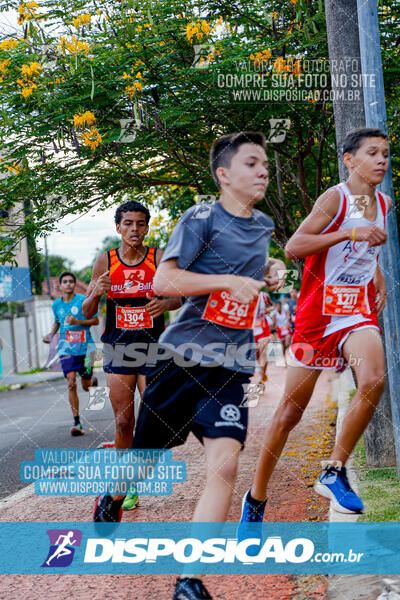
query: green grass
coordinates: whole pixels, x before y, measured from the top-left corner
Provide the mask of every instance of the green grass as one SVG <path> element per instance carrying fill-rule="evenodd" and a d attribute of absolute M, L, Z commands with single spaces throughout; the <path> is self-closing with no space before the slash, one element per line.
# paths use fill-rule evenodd
<path fill-rule="evenodd" d="M 43 368 L 37 368 L 35 369 L 31 369 L 33 370 L 23 372 L 19 372 L 18 375 L 25 375 L 32 374 L 45 371 L 45 369 Z"/>
<path fill-rule="evenodd" d="M 0 385 L 0 392 L 8 391 L 10 389 L 8 385 Z"/>
<path fill-rule="evenodd" d="M 358 522 L 369 522 L 400 521 L 400 482 L 396 468 L 371 468 L 367 466 L 366 461 L 364 440 L 361 438 L 356 447 L 354 452 L 354 456 L 359 478 L 359 493 L 365 504 L 367 512 L 359 517 Z"/>

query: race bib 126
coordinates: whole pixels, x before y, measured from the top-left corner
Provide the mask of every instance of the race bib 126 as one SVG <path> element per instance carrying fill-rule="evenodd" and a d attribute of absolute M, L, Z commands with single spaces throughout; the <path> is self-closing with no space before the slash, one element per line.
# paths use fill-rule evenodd
<path fill-rule="evenodd" d="M 254 324 L 259 297 L 256 297 L 251 303 L 241 303 L 233 297 L 225 290 L 220 292 L 214 292 L 209 295 L 208 301 L 202 316 L 203 319 L 228 327 L 238 329 L 252 329 Z"/>

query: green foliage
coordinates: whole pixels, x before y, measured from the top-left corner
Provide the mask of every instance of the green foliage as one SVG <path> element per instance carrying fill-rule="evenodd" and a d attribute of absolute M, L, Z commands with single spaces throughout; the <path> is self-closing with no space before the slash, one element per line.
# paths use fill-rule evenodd
<path fill-rule="evenodd" d="M 206 0 L 199 5 L 195 0 L 117 0 L 42 0 L 39 7 L 8 0 L 1 7 L 20 9 L 22 21 L 17 45 L 7 42 L 0 46 L 0 149 L 4 178 L 0 180 L 0 200 L 6 209 L 30 197 L 32 209 L 28 218 L 0 241 L 0 257 L 11 260 L 13 246 L 23 236 L 41 236 L 57 227 L 57 221 L 67 214 L 77 214 L 94 206 L 100 209 L 134 198 L 158 210 L 166 209 L 173 221 L 193 202 L 195 194 L 217 194 L 208 169 L 208 150 L 216 136 L 237 130 L 263 130 L 268 136 L 271 118 L 290 119 L 291 125 L 284 142 L 269 143 L 270 185 L 265 203 L 259 207 L 275 218 L 277 244 L 281 246 L 309 211 L 316 196 L 338 179 L 332 105 L 324 100 L 292 101 L 237 100 L 232 90 L 220 85 L 234 75 L 260 73 L 267 78 L 286 72 L 298 85 L 292 62 L 298 58 L 300 72 L 307 60 L 325 60 L 327 56 L 324 3 L 307 0 L 246 1 Z M 391 71 L 384 74 L 390 85 L 396 81 L 398 13 L 383 35 L 383 55 Z M 388 94 L 388 128 L 398 131 L 398 90 Z M 206 62 L 196 62 L 195 45 L 206 44 Z M 387 3 L 392 11 L 396 2 Z"/>
<path fill-rule="evenodd" d="M 358 521 L 367 522 L 400 521 L 400 483 L 396 468 L 369 468 L 366 462 L 364 438 L 361 438 L 357 444 L 354 453 L 359 480 L 359 492 L 366 505 L 366 512 L 358 518 Z"/>

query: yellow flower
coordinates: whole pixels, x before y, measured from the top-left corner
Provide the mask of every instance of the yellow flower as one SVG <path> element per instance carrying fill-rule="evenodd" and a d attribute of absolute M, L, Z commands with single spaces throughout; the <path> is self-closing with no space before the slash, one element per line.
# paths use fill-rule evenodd
<path fill-rule="evenodd" d="M 293 74 L 296 75 L 300 75 L 301 73 L 301 61 L 297 59 L 293 65 Z"/>
<path fill-rule="evenodd" d="M 0 72 L 4 74 L 5 74 L 7 67 L 10 63 L 11 62 L 7 59 L 3 61 L 0 61 Z"/>
<path fill-rule="evenodd" d="M 73 35 L 70 42 L 65 38 L 61 36 L 58 46 L 63 53 L 66 49 L 72 54 L 78 54 L 82 52 L 86 55 L 89 53 L 90 49 L 89 45 L 85 42 L 80 41 Z"/>
<path fill-rule="evenodd" d="M 90 111 L 86 111 L 86 112 L 74 115 L 73 119 L 73 123 L 75 128 L 83 128 L 87 126 L 90 127 L 94 125 L 96 120 L 96 118 L 94 114 Z"/>
<path fill-rule="evenodd" d="M 257 64 L 262 62 L 266 62 L 268 60 L 272 57 L 272 54 L 269 48 L 253 54 L 250 55 L 250 59 L 256 63 Z"/>
<path fill-rule="evenodd" d="M 8 50 L 13 49 L 17 46 L 18 42 L 18 40 L 10 38 L 0 42 L 0 49 L 3 50 Z"/>
<path fill-rule="evenodd" d="M 95 150 L 98 145 L 102 142 L 102 138 L 100 134 L 95 127 L 92 127 L 89 132 L 84 132 L 81 139 L 86 146 L 90 147 L 91 150 Z"/>
<path fill-rule="evenodd" d="M 31 77 L 35 75 L 39 75 L 43 68 L 42 65 L 36 62 L 33 62 L 29 64 L 30 65 L 24 64 L 22 65 L 21 70 L 24 77 Z"/>
<path fill-rule="evenodd" d="M 279 57 L 274 63 L 273 67 L 276 72 L 280 73 L 286 70 L 286 61 L 283 57 Z"/>
<path fill-rule="evenodd" d="M 22 1 L 18 9 L 18 22 L 21 26 L 25 21 L 28 21 L 38 17 L 39 16 L 36 12 L 35 9 L 40 7 L 34 1 L 26 3 Z"/>
<path fill-rule="evenodd" d="M 142 85 L 140 81 L 134 81 L 129 85 L 125 88 L 125 92 L 127 92 L 131 100 L 132 99 L 133 99 L 137 91 L 142 91 Z"/>
<path fill-rule="evenodd" d="M 86 25 L 90 24 L 91 20 L 91 16 L 89 13 L 85 13 L 74 18 L 73 20 L 73 24 L 77 29 L 78 27 Z"/>
<path fill-rule="evenodd" d="M 203 20 L 198 23 L 191 22 L 187 24 L 186 29 L 186 35 L 189 42 L 192 43 L 194 35 L 198 40 L 202 40 L 204 36 L 207 36 L 212 29 L 208 22 Z"/>
<path fill-rule="evenodd" d="M 33 87 L 24 87 L 21 92 L 25 100 L 33 93 Z"/>

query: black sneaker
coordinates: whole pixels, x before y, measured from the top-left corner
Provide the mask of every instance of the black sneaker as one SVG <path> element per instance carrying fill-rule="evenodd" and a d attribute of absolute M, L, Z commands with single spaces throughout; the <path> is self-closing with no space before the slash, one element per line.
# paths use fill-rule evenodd
<path fill-rule="evenodd" d="M 173 596 L 173 600 L 212 600 L 211 596 L 200 579 L 194 578 L 178 578 L 176 584 L 175 591 Z"/>
<path fill-rule="evenodd" d="M 111 496 L 107 494 L 103 494 L 97 498 L 94 508 L 93 515 L 93 521 L 95 522 L 114 523 L 122 521 L 122 506 L 123 500 L 116 500 Z"/>

